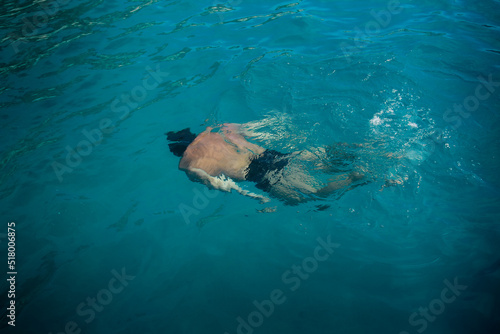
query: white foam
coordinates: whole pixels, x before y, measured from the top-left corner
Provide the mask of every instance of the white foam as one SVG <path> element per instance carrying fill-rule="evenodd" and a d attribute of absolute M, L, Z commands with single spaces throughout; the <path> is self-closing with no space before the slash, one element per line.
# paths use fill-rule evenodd
<path fill-rule="evenodd" d="M 270 201 L 270 199 L 264 196 L 250 192 L 250 191 L 242 189 L 233 179 L 222 174 L 215 177 L 210 175 L 201 169 L 194 168 L 190 169 L 197 174 L 200 178 L 208 181 L 213 188 L 224 191 L 229 192 L 234 189 L 239 193 L 245 196 L 251 197 L 259 200 L 264 203 Z"/>

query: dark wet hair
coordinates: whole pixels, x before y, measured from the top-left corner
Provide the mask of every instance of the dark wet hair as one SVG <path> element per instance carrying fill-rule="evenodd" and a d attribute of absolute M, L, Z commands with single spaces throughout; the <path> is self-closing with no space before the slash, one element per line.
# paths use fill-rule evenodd
<path fill-rule="evenodd" d="M 168 140 L 172 142 L 168 144 L 170 150 L 174 155 L 178 157 L 182 157 L 185 151 L 189 145 L 193 142 L 197 135 L 192 133 L 189 128 L 187 128 L 180 131 L 175 132 L 171 131 L 166 134 Z"/>

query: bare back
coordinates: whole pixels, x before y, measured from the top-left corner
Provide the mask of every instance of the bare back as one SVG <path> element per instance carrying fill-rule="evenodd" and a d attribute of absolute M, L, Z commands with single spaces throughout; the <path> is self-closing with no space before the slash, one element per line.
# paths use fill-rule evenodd
<path fill-rule="evenodd" d="M 245 172 L 249 165 L 253 156 L 260 154 L 265 151 L 263 148 L 247 141 L 244 137 L 237 133 L 237 127 L 231 123 L 222 128 L 222 134 L 214 132 L 209 128 L 205 131 L 196 137 L 194 141 L 188 146 L 179 164 L 179 169 L 188 172 L 193 169 L 200 169 L 212 176 L 217 176 L 222 174 L 236 180 L 245 180 Z"/>

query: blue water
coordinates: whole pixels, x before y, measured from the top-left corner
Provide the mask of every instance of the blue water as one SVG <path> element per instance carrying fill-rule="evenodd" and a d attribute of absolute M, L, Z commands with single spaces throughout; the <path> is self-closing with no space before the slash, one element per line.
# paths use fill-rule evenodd
<path fill-rule="evenodd" d="M 0 238 L 2 270 L 7 274 L 7 222 L 16 223 L 16 297 L 8 299 L 9 283 L 1 282 L 2 333 L 395 333 L 500 333 L 500 145 L 498 128 L 500 124 L 500 4 L 497 0 L 380 1 L 197 1 L 51 1 L 14 2 L 1 6 L 1 74 Z M 256 134 L 253 142 L 285 153 L 343 142 L 364 144 L 357 153 L 372 182 L 320 201 L 290 207 L 277 199 L 265 204 L 237 193 L 207 192 L 202 184 L 192 182 L 177 167 L 179 159 L 170 153 L 163 133 L 188 127 L 194 132 L 226 122 L 250 123 Z M 16 306 L 15 328 L 8 324 L 7 307 L 12 299 Z M 241 183 L 244 189 L 259 192 L 252 183 Z"/>

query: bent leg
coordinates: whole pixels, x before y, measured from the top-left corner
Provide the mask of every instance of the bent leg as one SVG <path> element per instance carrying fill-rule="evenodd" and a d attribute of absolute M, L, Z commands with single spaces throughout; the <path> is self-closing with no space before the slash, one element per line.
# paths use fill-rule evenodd
<path fill-rule="evenodd" d="M 350 172 L 352 173 L 347 173 L 339 175 L 329 180 L 328 185 L 316 191 L 316 195 L 320 197 L 327 197 L 336 191 L 342 189 L 346 188 L 354 182 L 364 178 L 364 174 L 356 172 Z"/>

